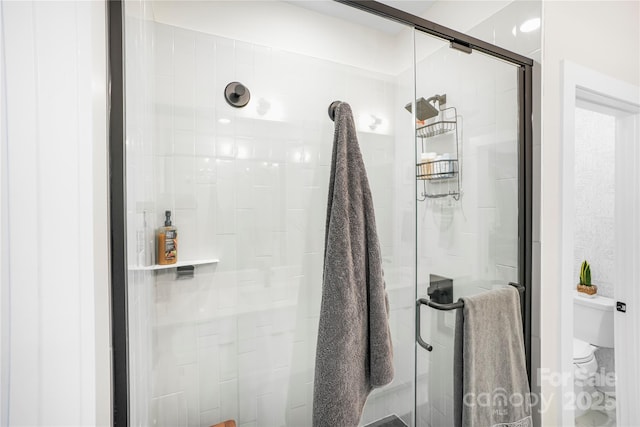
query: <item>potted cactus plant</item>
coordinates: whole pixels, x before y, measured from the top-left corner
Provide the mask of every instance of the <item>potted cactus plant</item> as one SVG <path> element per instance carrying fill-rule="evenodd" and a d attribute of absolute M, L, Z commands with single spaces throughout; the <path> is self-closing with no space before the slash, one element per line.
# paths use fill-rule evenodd
<path fill-rule="evenodd" d="M 579 279 L 579 283 L 577 286 L 578 291 L 586 294 L 591 296 L 597 294 L 597 286 L 591 283 L 591 272 L 589 263 L 585 259 L 581 265 Z"/>

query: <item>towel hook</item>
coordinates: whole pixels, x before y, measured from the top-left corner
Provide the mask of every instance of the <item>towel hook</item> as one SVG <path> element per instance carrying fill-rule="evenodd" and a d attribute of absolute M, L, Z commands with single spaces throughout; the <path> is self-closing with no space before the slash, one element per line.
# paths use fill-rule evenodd
<path fill-rule="evenodd" d="M 328 108 L 328 114 L 331 120 L 334 121 L 335 121 L 335 111 L 337 107 L 341 102 L 342 101 L 336 100 L 331 103 Z"/>
<path fill-rule="evenodd" d="M 250 93 L 248 88 L 239 82 L 230 82 L 225 88 L 224 93 L 225 99 L 230 106 L 237 108 L 241 108 L 247 105 L 250 99 Z"/>

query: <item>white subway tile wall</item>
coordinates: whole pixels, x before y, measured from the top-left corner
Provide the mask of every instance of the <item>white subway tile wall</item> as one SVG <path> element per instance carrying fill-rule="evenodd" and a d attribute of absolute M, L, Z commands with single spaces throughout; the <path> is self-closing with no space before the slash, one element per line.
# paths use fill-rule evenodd
<path fill-rule="evenodd" d="M 174 270 L 130 274 L 130 321 L 137 326 L 131 333 L 132 424 L 208 426 L 226 419 L 235 419 L 239 426 L 310 426 L 318 315 L 320 306 L 327 193 L 334 125 L 327 116 L 327 107 L 335 98 L 350 102 L 356 119 L 360 142 L 373 193 L 390 302 L 396 376 L 394 383 L 373 394 L 363 413 L 363 424 L 396 412 L 409 420 L 413 405 L 413 298 L 414 226 L 413 178 L 406 173 L 413 170 L 412 117 L 401 108 L 412 96 L 412 81 L 324 60 L 157 23 L 128 20 L 130 27 L 151 29 L 152 34 L 128 46 L 128 131 L 139 138 L 128 143 L 129 205 L 139 207 L 129 215 L 129 248 L 135 249 L 135 220 L 142 206 L 151 211 L 152 227 L 160 226 L 166 210 L 171 210 L 179 235 L 179 259 L 219 257 L 219 265 L 198 266 L 193 280 L 176 280 Z M 240 80 L 251 92 L 251 102 L 243 110 L 230 107 L 222 96 L 226 84 Z M 398 120 L 409 133 L 394 133 Z M 383 120 L 376 130 L 369 129 L 377 116 Z"/>
<path fill-rule="evenodd" d="M 125 39 L 127 56 L 125 101 L 127 118 L 125 131 L 127 158 L 126 166 L 127 188 L 127 251 L 129 267 L 141 264 L 144 260 L 140 254 L 139 237 L 144 231 L 144 219 L 151 228 L 155 224 L 153 196 L 159 187 L 164 194 L 171 193 L 173 183 L 155 180 L 154 170 L 170 170 L 174 165 L 156 157 L 156 153 L 172 149 L 172 140 L 163 139 L 161 144 L 156 144 L 153 135 L 153 104 L 149 101 L 154 86 L 149 77 L 153 75 L 153 54 L 152 49 L 153 29 L 137 16 L 144 16 L 144 9 L 149 7 L 143 2 L 125 2 L 126 14 L 125 27 L 128 35 Z M 130 369 L 129 384 L 132 390 L 137 390 L 130 397 L 130 416 L 133 425 L 143 426 L 151 424 L 152 414 L 161 414 L 170 423 L 185 415 L 183 395 L 178 395 L 175 391 L 163 393 L 154 398 L 152 376 L 143 373 L 152 369 L 152 348 L 154 337 L 151 326 L 154 322 L 155 278 L 153 272 L 128 270 L 128 310 L 135 316 L 129 316 L 129 365 Z M 170 90 L 163 94 L 163 102 L 170 102 Z M 143 252 L 155 251 L 155 245 L 147 244 Z"/>

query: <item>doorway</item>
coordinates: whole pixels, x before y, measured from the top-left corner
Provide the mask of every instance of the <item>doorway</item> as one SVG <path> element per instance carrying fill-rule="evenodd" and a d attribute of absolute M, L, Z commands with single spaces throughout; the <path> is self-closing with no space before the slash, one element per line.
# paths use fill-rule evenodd
<path fill-rule="evenodd" d="M 562 383 L 564 425 L 582 425 L 586 422 L 597 425 L 632 425 L 637 418 L 638 384 L 634 383 L 639 374 L 633 356 L 638 350 L 638 306 L 640 294 L 630 283 L 638 277 L 639 196 L 639 153 L 640 89 L 572 63 L 564 62 L 564 104 L 562 212 L 562 303 L 561 356 L 563 372 L 571 379 Z M 574 337 L 580 339 L 583 320 L 575 317 L 585 305 L 596 306 L 593 302 L 583 300 L 576 290 L 580 263 L 587 258 L 592 259 L 591 277 L 601 284 L 596 297 L 613 317 L 611 345 L 593 346 L 598 375 L 596 389 L 580 389 L 580 382 Z M 605 328 L 604 324 L 597 324 L 593 328 Z"/>

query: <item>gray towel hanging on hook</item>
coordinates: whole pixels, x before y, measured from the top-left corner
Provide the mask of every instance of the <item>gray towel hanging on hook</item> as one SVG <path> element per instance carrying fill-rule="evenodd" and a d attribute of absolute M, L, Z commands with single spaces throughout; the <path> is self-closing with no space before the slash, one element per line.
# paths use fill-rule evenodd
<path fill-rule="evenodd" d="M 389 307 L 383 274 L 381 253 L 377 235 L 372 197 L 356 134 L 351 108 L 347 103 L 339 103 L 335 109 L 335 130 L 326 225 L 322 300 L 319 323 L 314 386 L 313 427 L 352 427 L 358 425 L 365 402 L 371 390 L 392 382 L 394 372 L 391 336 L 388 323 Z"/>

